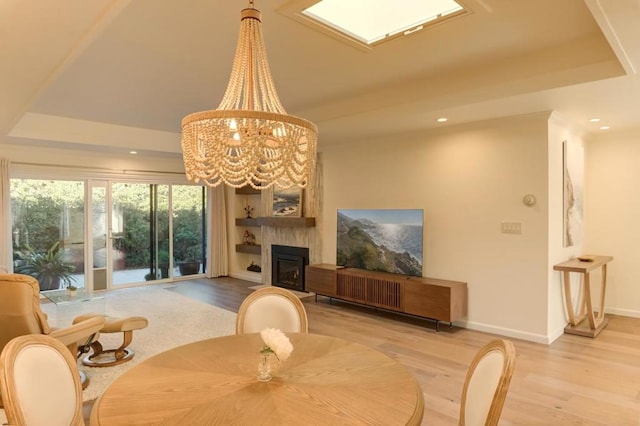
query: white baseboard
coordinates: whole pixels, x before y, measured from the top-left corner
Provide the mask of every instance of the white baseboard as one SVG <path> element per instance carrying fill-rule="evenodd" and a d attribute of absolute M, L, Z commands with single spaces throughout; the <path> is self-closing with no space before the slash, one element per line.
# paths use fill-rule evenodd
<path fill-rule="evenodd" d="M 564 327 L 562 327 L 557 330 L 549 335 L 549 340 L 550 340 L 548 344 L 550 344 L 552 343 L 564 334 Z"/>
<path fill-rule="evenodd" d="M 636 318 L 640 318 L 640 311 L 634 310 L 623 309 L 615 308 L 605 308 L 605 313 L 610 314 L 628 317 Z"/>
<path fill-rule="evenodd" d="M 564 326 L 554 331 L 547 336 L 499 327 L 479 323 L 467 322 L 465 323 L 461 323 L 460 326 L 474 330 L 515 338 L 548 345 L 552 343 L 564 334 Z M 640 318 L 640 311 L 616 308 L 605 308 L 605 313 L 609 314 L 635 318 Z"/>
<path fill-rule="evenodd" d="M 555 336 L 556 332 L 551 336 L 526 332 L 518 330 L 478 323 L 465 321 L 467 322 L 460 321 L 462 322 L 455 322 L 456 325 L 473 330 L 494 334 L 504 337 L 514 338 L 548 345 L 563 333 L 562 329 L 559 335 Z"/>

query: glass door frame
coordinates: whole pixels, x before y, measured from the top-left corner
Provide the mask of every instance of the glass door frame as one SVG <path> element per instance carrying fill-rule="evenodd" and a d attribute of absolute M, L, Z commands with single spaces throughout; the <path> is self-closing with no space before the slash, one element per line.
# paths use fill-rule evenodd
<path fill-rule="evenodd" d="M 119 230 L 114 230 L 114 213 L 115 209 L 113 189 L 115 184 L 142 185 L 151 188 L 149 196 L 149 232 L 154 232 L 154 237 L 157 237 L 158 199 L 158 187 L 163 185 L 167 187 L 168 197 L 166 201 L 168 206 L 167 216 L 168 222 L 167 242 L 168 246 L 168 254 L 172 253 L 173 246 L 172 237 L 173 232 L 172 228 L 171 193 L 170 189 L 173 183 L 167 182 L 157 182 L 141 179 L 132 180 L 128 179 L 120 179 L 116 177 L 107 179 L 87 179 L 87 213 L 86 222 L 88 247 L 86 255 L 87 263 L 92 265 L 91 284 L 91 289 L 106 290 L 136 286 L 152 283 L 168 282 L 174 278 L 172 272 L 173 260 L 169 254 L 168 261 L 168 276 L 154 279 L 126 282 L 118 284 L 114 282 L 115 273 L 119 271 L 115 267 L 116 258 L 115 241 L 118 237 Z M 94 260 L 94 243 L 100 235 L 94 235 L 94 188 L 104 188 L 105 227 L 105 267 L 96 267 Z M 152 237 L 150 243 L 150 255 L 148 268 L 151 273 L 160 270 L 157 238 Z M 104 284 L 96 286 L 97 272 L 105 269 Z M 125 224 L 123 223 L 123 233 Z"/>
<path fill-rule="evenodd" d="M 92 270 L 90 276 L 86 278 L 87 290 L 106 290 L 111 288 L 111 269 L 110 267 L 112 260 L 111 252 L 112 248 L 111 234 L 109 231 L 111 228 L 110 217 L 111 192 L 109 189 L 110 182 L 105 179 L 86 179 L 85 211 L 86 211 L 85 227 L 86 227 L 85 233 L 86 237 L 85 270 Z M 94 259 L 94 243 L 96 240 L 96 235 L 94 235 L 94 188 L 104 188 L 104 197 L 105 231 L 104 235 L 105 243 L 105 267 L 96 267 Z M 96 271 L 104 271 L 104 286 L 100 285 L 96 286 Z"/>
<path fill-rule="evenodd" d="M 184 186 L 186 183 L 140 179 L 121 179 L 116 177 L 101 179 L 87 179 L 86 189 L 87 193 L 86 198 L 87 213 L 86 222 L 87 248 L 86 258 L 88 266 L 92 264 L 91 287 L 97 290 L 118 288 L 183 280 L 203 277 L 206 273 L 207 261 L 208 234 L 207 225 L 209 214 L 208 210 L 207 188 L 199 185 L 186 185 L 198 188 L 197 193 L 202 194 L 202 199 L 197 203 L 202 215 L 200 219 L 202 228 L 201 243 L 201 271 L 191 275 L 182 275 L 182 270 L 178 273 L 174 240 L 176 207 L 174 203 L 174 189 L 178 186 Z M 150 235 L 149 248 L 149 274 L 155 274 L 156 279 L 149 279 L 116 284 L 114 278 L 117 271 L 114 263 L 116 231 L 114 227 L 114 195 L 113 190 L 115 184 L 143 185 L 149 187 L 149 231 Z M 106 242 L 105 253 L 106 270 L 104 278 L 105 284 L 98 285 L 97 272 L 103 268 L 95 266 L 95 243 L 101 235 L 94 235 L 95 224 L 94 203 L 94 196 L 95 188 L 104 188 Z M 165 269 L 160 254 L 160 244 L 168 249 L 168 274 L 160 273 Z M 161 225 L 168 229 L 156 229 L 159 224 L 159 215 L 166 214 L 162 209 L 165 202 L 167 221 Z M 159 189 L 164 186 L 168 189 L 165 197 Z M 164 232 L 166 234 L 161 242 L 157 237 Z"/>
<path fill-rule="evenodd" d="M 84 285 L 87 290 L 96 290 L 94 244 L 93 216 L 94 212 L 92 191 L 96 188 L 105 187 L 105 203 L 111 205 L 111 193 L 109 185 L 113 182 L 148 184 L 168 185 L 170 189 L 175 185 L 183 185 L 200 187 L 204 189 L 205 196 L 202 201 L 204 208 L 202 222 L 208 225 L 210 216 L 209 205 L 211 190 L 205 186 L 193 184 L 185 179 L 184 175 L 177 173 L 155 171 L 143 172 L 134 171 L 127 173 L 117 170 L 94 168 L 82 166 L 65 166 L 24 163 L 15 163 L 11 171 L 10 179 L 61 180 L 82 181 L 84 185 L 85 207 L 84 236 L 85 240 L 84 249 L 84 266 L 85 270 Z M 146 283 L 159 283 L 171 280 L 176 281 L 187 279 L 200 278 L 206 275 L 206 266 L 209 261 L 207 257 L 209 253 L 208 248 L 204 252 L 202 272 L 193 275 L 185 276 L 170 274 L 169 279 L 150 281 Z M 112 265 L 113 247 L 113 241 L 105 237 L 105 258 L 108 265 Z M 112 268 L 107 268 L 105 273 L 106 289 L 114 288 L 111 284 L 113 280 Z M 205 227 L 203 233 L 204 245 L 208 247 L 209 229 Z M 169 228 L 171 235 L 169 241 L 173 251 L 173 229 Z M 173 206 L 169 212 L 169 221 L 173 222 Z M 144 281 L 131 285 L 145 285 Z M 177 265 L 172 255 L 171 263 Z M 111 218 L 107 217 L 111 227 Z M 169 196 L 173 198 L 173 190 Z"/>

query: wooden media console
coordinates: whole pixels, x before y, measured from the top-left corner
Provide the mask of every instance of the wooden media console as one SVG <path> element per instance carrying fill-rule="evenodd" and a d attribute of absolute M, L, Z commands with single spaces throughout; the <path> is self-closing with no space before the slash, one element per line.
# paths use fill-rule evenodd
<path fill-rule="evenodd" d="M 324 296 L 397 312 L 431 319 L 436 321 L 436 329 L 439 330 L 439 321 L 445 321 L 451 324 L 456 320 L 464 318 L 467 314 L 467 284 L 463 282 L 452 281 L 425 277 L 417 277 L 349 268 L 328 264 L 315 264 L 306 266 L 305 275 L 305 289 L 315 293 Z"/>

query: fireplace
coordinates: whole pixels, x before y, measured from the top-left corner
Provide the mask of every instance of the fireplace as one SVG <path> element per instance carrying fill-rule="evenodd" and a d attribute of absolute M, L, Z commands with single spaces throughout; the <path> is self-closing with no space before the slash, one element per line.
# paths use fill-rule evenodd
<path fill-rule="evenodd" d="M 288 246 L 272 245 L 271 255 L 272 257 L 272 285 L 298 291 L 305 291 L 305 267 L 309 262 L 309 249 L 305 248 Z"/>

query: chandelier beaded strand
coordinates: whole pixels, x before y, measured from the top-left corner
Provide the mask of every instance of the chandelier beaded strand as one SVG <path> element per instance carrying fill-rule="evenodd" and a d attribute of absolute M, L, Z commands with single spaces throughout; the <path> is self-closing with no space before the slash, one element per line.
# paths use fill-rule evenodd
<path fill-rule="evenodd" d="M 261 29 L 261 15 L 250 0 L 250 7 L 241 11 L 240 32 L 230 78 L 226 91 L 217 109 L 189 114 L 182 121 L 182 147 L 186 176 L 191 181 L 213 187 L 223 184 L 236 188 L 248 185 L 257 189 L 264 189 L 276 185 L 282 189 L 294 186 L 305 187 L 314 168 L 317 148 L 317 127 L 307 120 L 287 114 L 278 97 L 270 71 Z"/>

